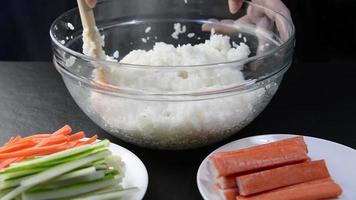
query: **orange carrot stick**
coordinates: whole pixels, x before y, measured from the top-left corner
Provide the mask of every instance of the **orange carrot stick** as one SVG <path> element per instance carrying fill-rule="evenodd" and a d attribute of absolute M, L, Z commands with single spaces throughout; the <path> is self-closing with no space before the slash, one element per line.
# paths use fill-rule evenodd
<path fill-rule="evenodd" d="M 53 135 L 67 135 L 71 133 L 72 131 L 72 129 L 69 125 L 65 125 L 65 126 L 54 132 Z"/>
<path fill-rule="evenodd" d="M 244 152 L 249 151 L 253 151 L 265 149 L 280 146 L 298 146 L 305 149 L 306 153 L 308 153 L 308 150 L 305 142 L 303 136 L 297 136 L 295 137 L 289 138 L 273 142 L 259 145 L 251 147 L 238 150 L 222 152 L 218 152 L 213 155 L 213 157 L 225 156 L 230 155 L 235 155 Z"/>
<path fill-rule="evenodd" d="M 0 148 L 0 153 L 12 152 L 15 151 L 23 149 L 34 146 L 35 144 L 34 142 L 28 141 L 28 142 L 16 144 L 5 147 Z"/>
<path fill-rule="evenodd" d="M 15 157 L 25 157 L 41 155 L 45 155 L 49 154 L 66 149 L 65 143 L 61 144 L 59 144 L 41 147 L 33 147 L 26 149 L 20 150 L 15 152 L 7 153 L 0 153 L 0 160 L 3 160 Z"/>
<path fill-rule="evenodd" d="M 226 176 L 235 174 L 244 173 L 250 171 L 262 169 L 270 167 L 275 167 L 287 164 L 303 161 L 309 159 L 304 149 L 299 147 L 291 146 L 276 146 L 271 148 L 255 150 L 256 151 L 246 151 L 235 155 L 233 154 L 220 157 L 214 157 L 210 160 L 214 170 L 217 176 Z"/>
<path fill-rule="evenodd" d="M 85 137 L 85 133 L 83 131 L 79 131 L 81 132 L 78 132 L 74 134 L 69 136 L 68 141 L 76 141 L 81 139 Z"/>
<path fill-rule="evenodd" d="M 97 135 L 94 135 L 94 136 L 90 138 L 88 140 L 77 142 L 79 143 L 75 146 L 79 146 L 93 143 L 97 140 Z"/>
<path fill-rule="evenodd" d="M 307 200 L 328 199 L 335 198 L 342 194 L 342 190 L 339 185 L 329 178 L 325 179 L 321 179 L 313 181 L 285 187 L 256 195 L 248 197 L 237 196 L 235 200 Z"/>
<path fill-rule="evenodd" d="M 49 141 L 45 141 L 43 144 L 42 142 L 42 146 L 50 145 L 53 144 L 57 144 L 65 142 L 68 140 L 68 136 L 60 135 L 54 135 L 48 138 L 43 139 L 43 140 L 47 140 Z"/>
<path fill-rule="evenodd" d="M 44 146 L 48 143 L 54 139 L 52 138 L 54 138 L 59 135 L 63 135 L 65 136 L 71 133 L 72 130 L 70 126 L 69 125 L 65 125 L 65 126 L 56 131 L 52 134 L 51 135 L 51 136 L 47 138 L 42 140 L 41 142 L 36 145 L 37 146 Z"/>
<path fill-rule="evenodd" d="M 291 185 L 297 184 L 314 180 L 319 179 L 326 178 L 330 176 L 324 160 L 320 160 L 316 161 L 313 161 L 291 165 L 289 165 L 259 172 L 241 176 L 236 178 L 237 187 L 239 188 L 239 191 L 242 196 L 246 196 L 279 188 Z"/>
<path fill-rule="evenodd" d="M 34 135 L 28 136 L 23 139 L 27 140 L 40 139 L 41 139 L 50 137 L 52 134 L 38 134 Z"/>
<path fill-rule="evenodd" d="M 0 169 L 2 169 L 9 166 L 10 164 L 22 161 L 24 158 L 25 157 L 15 157 L 17 158 L 12 158 L 5 160 L 1 162 L 0 163 Z"/>
<path fill-rule="evenodd" d="M 15 137 L 11 137 L 9 142 L 4 145 L 4 146 L 8 146 L 16 143 L 22 139 L 22 137 L 18 135 Z"/>

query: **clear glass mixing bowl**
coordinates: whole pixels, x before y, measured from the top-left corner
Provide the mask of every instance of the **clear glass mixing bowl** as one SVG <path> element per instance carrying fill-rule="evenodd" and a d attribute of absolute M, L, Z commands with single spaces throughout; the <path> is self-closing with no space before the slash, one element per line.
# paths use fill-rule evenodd
<path fill-rule="evenodd" d="M 134 49 L 151 50 L 156 40 L 176 45 L 201 43 L 210 38 L 210 32 L 202 29 L 203 24 L 205 29 L 213 27 L 216 32 L 228 35 L 234 43 L 246 42 L 252 52 L 248 58 L 236 61 L 189 66 L 158 66 L 136 65 L 92 58 L 82 54 L 82 29 L 78 9 L 73 9 L 63 14 L 54 21 L 50 31 L 53 47 L 53 61 L 75 101 L 86 114 L 97 124 L 111 134 L 124 140 L 144 147 L 164 149 L 184 149 L 198 147 L 216 142 L 236 133 L 252 121 L 267 105 L 277 90 L 284 74 L 291 64 L 294 47 L 294 27 L 290 20 L 278 13 L 250 2 L 245 2 L 238 14 L 230 14 L 227 1 L 205 0 L 169 0 L 106 0 L 98 3 L 94 10 L 97 26 L 104 38 L 105 45 L 104 49 L 107 55 L 116 55 L 117 61 Z M 173 27 L 176 22 L 186 26 L 186 32 L 179 35 L 178 39 L 172 39 Z M 236 71 L 241 71 L 246 81 L 241 82 L 235 79 Z M 204 79 L 204 84 L 189 82 L 191 77 Z M 106 74 L 106 81 L 97 81 L 98 72 Z M 213 83 L 209 86 L 209 77 L 214 77 Z"/>

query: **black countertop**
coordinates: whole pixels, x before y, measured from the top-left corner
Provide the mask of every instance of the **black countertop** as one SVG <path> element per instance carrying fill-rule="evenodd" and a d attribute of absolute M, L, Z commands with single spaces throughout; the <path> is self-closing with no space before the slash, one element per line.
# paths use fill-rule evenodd
<path fill-rule="evenodd" d="M 15 134 L 26 135 L 41 132 L 50 132 L 66 124 L 71 125 L 76 130 L 83 130 L 90 134 L 97 134 L 102 138 L 108 138 L 113 142 L 129 149 L 142 159 L 148 170 L 149 176 L 149 187 L 144 199 L 163 200 L 180 200 L 201 199 L 196 183 L 196 173 L 200 163 L 212 150 L 230 141 L 253 135 L 271 133 L 289 133 L 300 134 L 318 137 L 341 143 L 356 149 L 355 125 L 356 121 L 356 96 L 355 91 L 356 79 L 355 60 L 343 60 L 339 59 L 326 62 L 295 62 L 285 77 L 278 92 L 270 104 L 261 115 L 247 127 L 240 132 L 226 140 L 208 147 L 187 151 L 160 151 L 141 148 L 123 142 L 107 134 L 90 120 L 79 108 L 72 99 L 60 77 L 51 63 L 45 62 L 0 62 L 0 143 L 2 144 Z"/>

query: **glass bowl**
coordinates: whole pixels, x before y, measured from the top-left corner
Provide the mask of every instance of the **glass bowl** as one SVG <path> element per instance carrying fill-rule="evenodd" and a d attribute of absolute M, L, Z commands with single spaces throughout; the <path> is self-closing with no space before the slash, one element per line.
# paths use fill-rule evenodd
<path fill-rule="evenodd" d="M 103 38 L 105 45 L 104 49 L 109 60 L 97 59 L 82 54 L 82 29 L 78 9 L 73 9 L 63 14 L 55 20 L 50 29 L 53 48 L 53 61 L 71 95 L 83 111 L 98 125 L 109 133 L 125 141 L 149 148 L 166 149 L 185 149 L 203 146 L 219 141 L 236 133 L 251 122 L 267 105 L 276 92 L 284 74 L 291 64 L 294 47 L 294 27 L 291 21 L 279 13 L 250 2 L 244 2 L 241 9 L 235 14 L 230 14 L 227 1 L 205 0 L 169 0 L 105 0 L 98 3 L 94 10 L 97 26 Z M 251 48 L 248 58 L 216 63 L 174 66 L 135 65 L 118 61 L 131 51 L 137 49 L 150 50 L 157 41 L 177 45 L 201 43 L 210 38 L 212 29 L 218 34 L 229 35 L 231 44 L 245 43 Z M 174 27 L 178 23 L 186 31 L 172 38 Z M 97 78 L 104 75 L 102 79 Z"/>

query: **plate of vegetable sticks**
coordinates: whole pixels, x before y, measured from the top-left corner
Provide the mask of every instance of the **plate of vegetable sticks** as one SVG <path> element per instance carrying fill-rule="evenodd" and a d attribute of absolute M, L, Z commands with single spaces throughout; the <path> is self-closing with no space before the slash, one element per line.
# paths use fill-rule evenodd
<path fill-rule="evenodd" d="M 81 131 L 73 133 L 70 126 L 66 125 L 53 133 L 45 134 L 35 134 L 27 137 L 15 136 L 9 139 L 0 149 L 0 200 L 33 200 L 58 199 L 95 200 L 116 199 L 121 198 L 126 199 L 139 200 L 143 198 L 147 188 L 148 182 L 148 176 L 146 168 L 140 159 L 130 151 L 107 140 L 98 140 L 96 135 L 90 138 L 86 137 L 85 133 Z"/>

